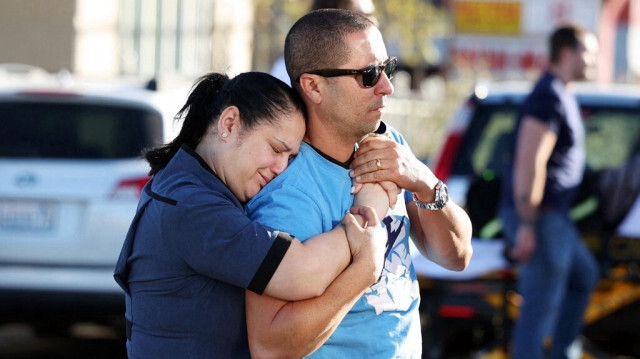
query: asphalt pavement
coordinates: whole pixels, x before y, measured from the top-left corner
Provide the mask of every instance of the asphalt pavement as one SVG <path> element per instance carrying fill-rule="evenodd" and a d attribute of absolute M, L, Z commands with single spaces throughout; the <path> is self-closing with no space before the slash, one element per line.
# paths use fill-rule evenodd
<path fill-rule="evenodd" d="M 112 329 L 89 324 L 80 324 L 72 327 L 70 336 L 57 336 L 39 337 L 31 327 L 23 324 L 8 324 L 0 327 L 0 358 L 7 359 L 85 359 L 89 358 L 102 359 L 127 359 L 125 343 Z"/>

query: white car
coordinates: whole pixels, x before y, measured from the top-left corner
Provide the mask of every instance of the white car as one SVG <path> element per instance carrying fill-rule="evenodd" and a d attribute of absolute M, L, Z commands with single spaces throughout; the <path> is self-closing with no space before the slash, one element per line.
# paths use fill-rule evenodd
<path fill-rule="evenodd" d="M 141 156 L 143 149 L 168 141 L 173 134 L 171 122 L 154 99 L 158 96 L 152 91 L 130 86 L 91 87 L 52 85 L 28 84 L 0 88 L 0 321 L 33 321 L 37 329 L 61 331 L 76 321 L 121 318 L 124 312 L 124 295 L 113 279 L 113 270 L 138 201 L 141 189 L 148 180 L 149 166 Z"/>

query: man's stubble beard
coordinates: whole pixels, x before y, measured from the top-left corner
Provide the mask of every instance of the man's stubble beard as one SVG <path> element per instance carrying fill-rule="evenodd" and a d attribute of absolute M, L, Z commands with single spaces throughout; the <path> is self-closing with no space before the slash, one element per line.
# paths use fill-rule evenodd
<path fill-rule="evenodd" d="M 339 137 L 344 144 L 349 144 L 349 145 L 357 143 L 362 137 L 375 131 L 379 125 L 380 119 L 374 123 L 363 120 L 354 120 L 336 119 L 330 124 L 332 127 L 337 137 Z"/>

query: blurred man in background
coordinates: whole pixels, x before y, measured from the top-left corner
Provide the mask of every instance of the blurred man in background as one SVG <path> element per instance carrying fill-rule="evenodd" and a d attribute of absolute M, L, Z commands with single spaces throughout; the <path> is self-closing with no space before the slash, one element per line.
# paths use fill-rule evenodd
<path fill-rule="evenodd" d="M 516 126 L 515 154 L 511 173 L 507 174 L 503 190 L 503 203 L 500 213 L 504 225 L 505 235 L 512 245 L 511 256 L 520 263 L 518 291 L 524 298 L 512 337 L 512 357 L 516 359 L 530 358 L 537 359 L 543 358 L 545 337 L 552 336 L 551 358 L 567 358 L 569 348 L 582 330 L 583 318 L 590 294 L 598 280 L 598 268 L 594 258 L 582 241 L 578 231 L 569 216 L 569 209 L 581 183 L 585 166 L 584 129 L 578 103 L 568 87 L 570 82 L 585 79 L 595 64 L 597 41 L 594 35 L 576 26 L 565 26 L 556 29 L 550 37 L 550 67 L 541 77 L 523 105 Z"/>

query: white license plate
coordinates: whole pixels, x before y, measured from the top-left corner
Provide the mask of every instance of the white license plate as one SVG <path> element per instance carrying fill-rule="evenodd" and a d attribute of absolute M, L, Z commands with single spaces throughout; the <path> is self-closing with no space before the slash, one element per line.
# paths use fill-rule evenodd
<path fill-rule="evenodd" d="M 0 230 L 11 231 L 45 231 L 53 229 L 55 216 L 54 217 L 55 206 L 53 202 L 16 200 L 0 200 Z"/>

